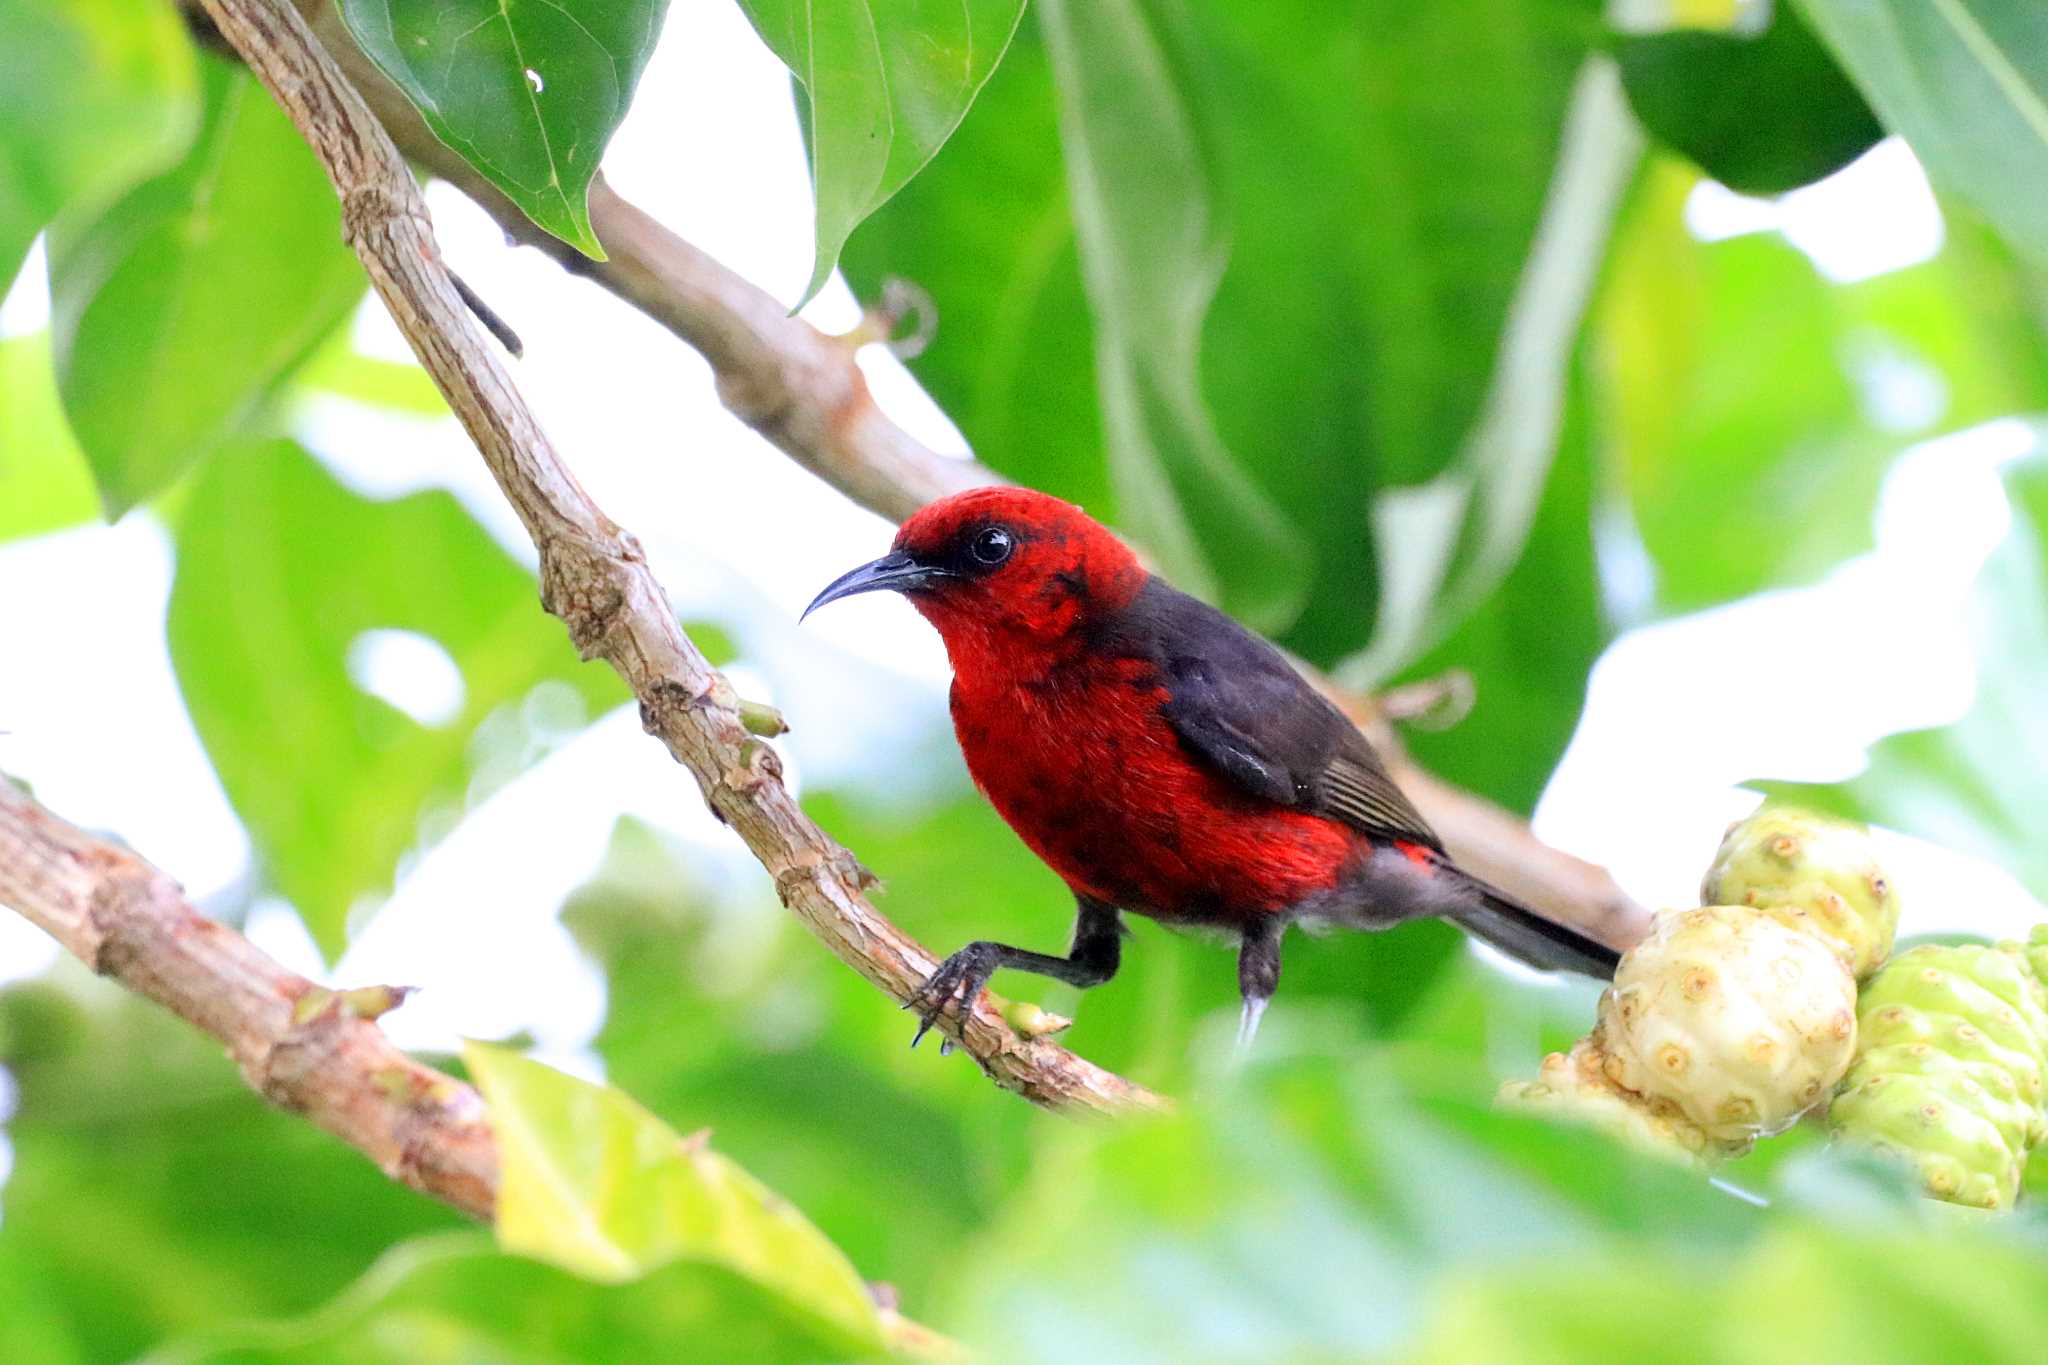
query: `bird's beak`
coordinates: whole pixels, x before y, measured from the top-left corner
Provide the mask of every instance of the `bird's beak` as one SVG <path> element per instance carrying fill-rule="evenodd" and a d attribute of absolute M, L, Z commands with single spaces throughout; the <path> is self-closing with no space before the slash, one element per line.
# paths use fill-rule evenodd
<path fill-rule="evenodd" d="M 907 591 L 928 585 L 938 579 L 950 576 L 946 570 L 918 563 L 907 552 L 895 551 L 842 575 L 817 595 L 805 610 L 800 620 L 829 602 L 854 595 L 878 590 Z"/>

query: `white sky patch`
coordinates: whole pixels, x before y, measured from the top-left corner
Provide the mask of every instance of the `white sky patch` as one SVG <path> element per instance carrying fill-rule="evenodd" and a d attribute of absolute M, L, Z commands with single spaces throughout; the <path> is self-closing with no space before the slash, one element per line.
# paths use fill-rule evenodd
<path fill-rule="evenodd" d="M 1772 200 L 1745 196 L 1709 179 L 1699 183 L 1688 198 L 1684 220 L 1695 236 L 1708 242 L 1759 231 L 1780 231 L 1810 258 L 1823 275 L 1838 283 L 1851 283 L 1929 260 L 1938 254 L 1945 236 L 1940 212 L 1925 175 L 1909 148 L 1898 138 L 1890 136 L 1836 174 Z"/>
<path fill-rule="evenodd" d="M 47 280 L 46 237 L 38 236 L 32 245 L 20 272 L 0 303 L 0 339 L 34 334 L 49 326 L 50 302 Z"/>
<path fill-rule="evenodd" d="M 1921 444 L 1905 454 L 1886 480 L 1876 521 L 1876 551 L 1845 563 L 1815 586 L 1773 592 L 1623 634 L 1595 666 L 1583 721 L 1535 813 L 1535 830 L 1544 839 L 1609 867 L 1629 892 L 1650 906 L 1696 904 L 1698 884 L 1726 823 L 1744 815 L 1760 798 L 1735 784 L 1755 778 L 1834 781 L 1861 771 L 1866 746 L 1888 733 L 1952 722 L 1968 708 L 1975 686 L 1968 606 L 1973 578 L 2010 521 L 1997 467 L 2033 448 L 2035 431 L 2024 421 L 2005 419 Z M 2039 916 L 2033 900 L 2004 872 L 1917 841 L 1895 840 L 1901 881 L 1941 887 L 1947 893 L 1909 901 L 1902 933 L 1955 929 L 2008 932 Z"/>
<path fill-rule="evenodd" d="M 77 825 L 114 832 L 202 898 L 235 882 L 247 862 L 249 848 L 188 717 L 171 666 L 164 631 L 173 560 L 168 536 L 147 514 L 131 514 L 115 527 L 95 525 L 0 546 L 0 732 L 0 770 L 31 783 L 39 799 Z"/>
<path fill-rule="evenodd" d="M 461 714 L 467 692 L 461 670 L 440 642 L 414 631 L 375 628 L 358 635 L 347 648 L 346 665 L 350 679 L 359 689 L 390 704 L 422 725 L 435 729 L 449 724 Z"/>

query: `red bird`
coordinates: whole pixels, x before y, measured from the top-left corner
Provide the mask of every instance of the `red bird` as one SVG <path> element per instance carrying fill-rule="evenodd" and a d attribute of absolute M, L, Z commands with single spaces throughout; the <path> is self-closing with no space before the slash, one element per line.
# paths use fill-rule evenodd
<path fill-rule="evenodd" d="M 1279 980 L 1281 935 L 1302 919 L 1377 930 L 1422 916 L 1441 916 L 1528 965 L 1612 978 L 1616 952 L 1539 916 L 1456 866 L 1355 726 L 1302 679 L 1271 644 L 1145 570 L 1124 543 L 1073 505 L 1027 489 L 985 487 L 931 503 L 902 526 L 890 553 L 835 580 L 805 609 L 874 589 L 899 591 L 941 634 L 954 670 L 950 712 L 973 781 L 1010 826 L 1073 889 L 1079 910 L 1071 947 L 1065 958 L 977 940 L 945 959 L 910 1004 L 921 1011 L 920 1039 L 952 1001 L 971 1002 L 998 968 L 1039 972 L 1085 988 L 1108 982 L 1120 965 L 1120 911 L 1238 934 L 1243 1042 L 1248 1042 Z"/>

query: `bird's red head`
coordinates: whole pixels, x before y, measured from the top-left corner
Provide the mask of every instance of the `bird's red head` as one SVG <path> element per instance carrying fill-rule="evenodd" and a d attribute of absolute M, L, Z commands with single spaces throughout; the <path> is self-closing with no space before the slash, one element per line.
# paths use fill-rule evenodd
<path fill-rule="evenodd" d="M 900 591 L 942 634 L 958 675 L 970 676 L 1000 660 L 1008 667 L 1055 659 L 1084 644 L 1087 623 L 1130 603 L 1148 576 L 1133 553 L 1114 534 L 1073 505 L 1030 489 L 991 486 L 954 495 L 927 505 L 901 526 L 890 554 L 845 574 L 820 593 L 805 613 L 838 598 L 881 589 Z"/>

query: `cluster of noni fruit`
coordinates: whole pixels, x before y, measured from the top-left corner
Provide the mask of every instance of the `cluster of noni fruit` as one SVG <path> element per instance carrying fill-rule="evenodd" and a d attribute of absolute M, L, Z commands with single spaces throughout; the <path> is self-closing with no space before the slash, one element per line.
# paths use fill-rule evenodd
<path fill-rule="evenodd" d="M 1597 1026 L 1570 1051 L 1546 1057 L 1538 1079 L 1504 1085 L 1502 1101 L 1591 1123 L 1645 1147 L 1703 1164 L 1741 1152 L 1824 1105 L 1834 1139 L 1886 1152 L 1913 1165 L 1929 1195 L 1986 1209 L 2012 1205 L 2030 1149 L 2048 1135 L 2042 1100 L 2048 1039 L 2048 925 L 2036 930 L 2029 945 L 1924 945 L 1890 956 L 1900 910 L 1897 892 L 1877 862 L 1870 834 L 1861 825 L 1791 808 L 1769 806 L 1729 829 L 1702 884 L 1702 908 L 1660 912 L 1646 937 L 1622 957 L 1612 985 L 1600 998 Z"/>

